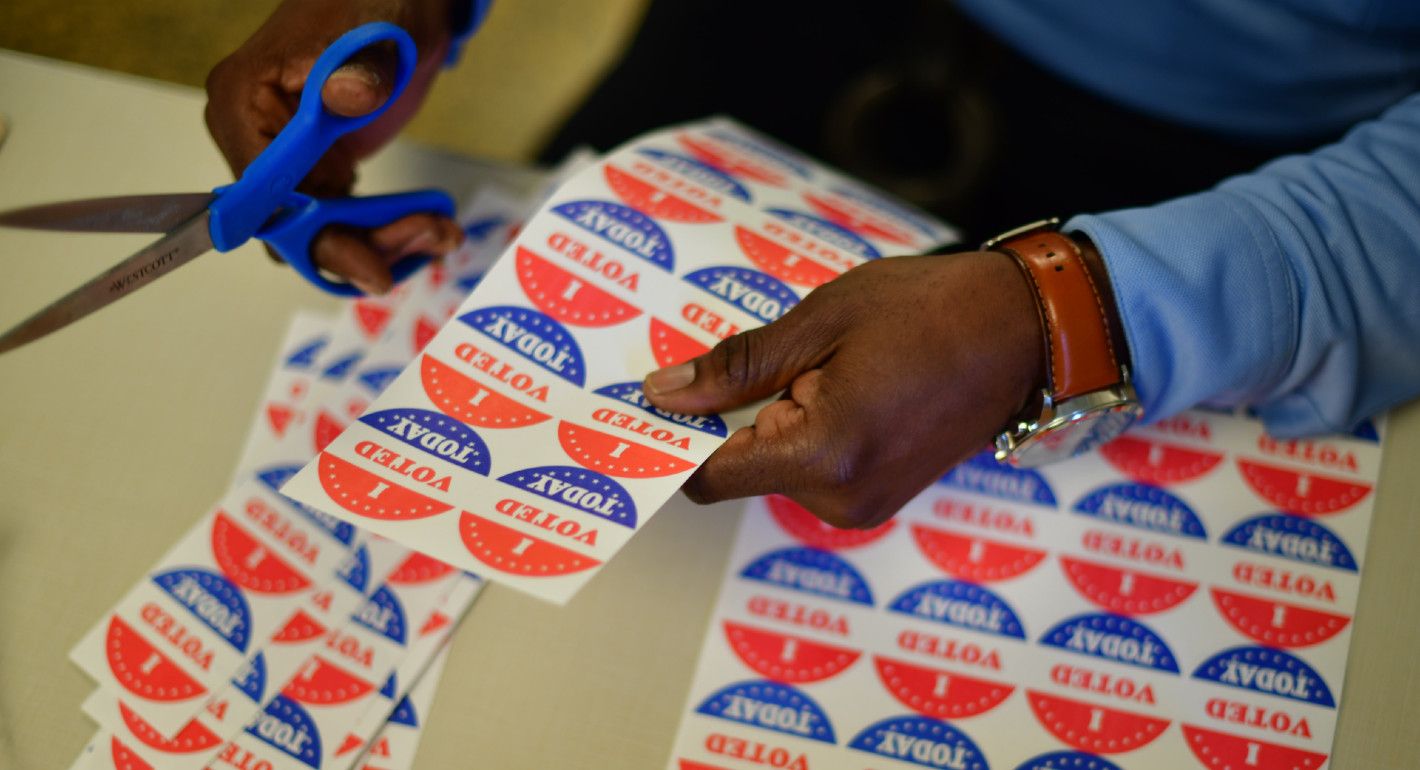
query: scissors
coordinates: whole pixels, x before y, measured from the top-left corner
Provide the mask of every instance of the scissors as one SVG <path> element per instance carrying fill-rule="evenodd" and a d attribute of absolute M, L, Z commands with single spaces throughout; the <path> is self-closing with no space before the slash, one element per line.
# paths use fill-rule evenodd
<path fill-rule="evenodd" d="M 381 22 L 363 25 L 342 35 L 321 54 L 307 78 L 296 113 L 265 150 L 245 170 L 237 181 L 205 193 L 128 196 L 70 201 L 0 212 L 0 226 L 79 232 L 165 233 L 158 239 L 0 335 L 0 354 L 46 335 L 144 287 L 208 251 L 228 252 L 256 237 L 271 245 L 301 276 L 327 292 L 342 296 L 361 294 L 352 284 L 330 280 L 312 262 L 310 244 L 323 227 L 336 224 L 375 228 L 416 212 L 433 212 L 450 218 L 454 212 L 454 201 L 441 190 L 425 190 L 378 196 L 316 199 L 294 189 L 338 138 L 370 123 L 395 102 L 410 80 L 416 61 L 415 45 L 407 33 L 396 25 Z M 390 98 L 376 111 L 360 117 L 345 117 L 326 111 L 320 95 L 325 82 L 337 68 L 361 49 L 390 41 L 398 50 L 399 71 Z M 409 255 L 390 267 L 394 281 L 402 280 L 428 262 L 428 255 Z"/>

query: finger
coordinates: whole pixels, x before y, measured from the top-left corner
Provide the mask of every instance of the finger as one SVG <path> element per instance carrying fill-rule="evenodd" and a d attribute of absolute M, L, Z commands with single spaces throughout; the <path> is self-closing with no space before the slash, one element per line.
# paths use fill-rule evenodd
<path fill-rule="evenodd" d="M 738 430 L 708 458 L 684 486 L 687 495 L 697 502 L 705 503 L 750 496 L 784 492 L 813 486 L 818 483 L 818 469 L 824 465 L 825 451 L 832 445 L 823 439 L 819 426 L 821 422 L 814 409 L 819 403 L 823 371 L 816 368 L 795 379 L 787 397 L 771 402 L 760 409 L 753 425 Z"/>
<path fill-rule="evenodd" d="M 698 503 L 710 503 L 731 499 L 784 492 L 790 486 L 800 486 L 803 461 L 795 447 L 807 440 L 795 439 L 793 426 L 803 422 L 802 407 L 787 400 L 779 400 L 766 405 L 757 416 L 755 425 L 739 429 L 720 446 L 683 485 L 686 496 Z M 788 431 L 788 435 L 782 433 L 769 437 L 774 430 Z M 768 424 L 776 428 L 765 429 Z"/>
<path fill-rule="evenodd" d="M 322 87 L 322 99 L 327 109 L 336 114 L 347 117 L 356 117 L 366 115 L 382 106 L 392 94 L 397 75 L 398 61 L 397 51 L 391 45 L 379 44 L 362 49 L 333 72 Z"/>
<path fill-rule="evenodd" d="M 822 313 L 821 306 L 806 301 L 780 319 L 763 327 L 742 332 L 723 340 L 707 353 L 687 362 L 652 372 L 644 379 L 643 390 L 656 407 L 678 413 L 697 414 L 725 411 L 769 397 L 783 390 L 800 374 L 821 365 L 831 352 L 832 343 L 838 336 L 838 316 Z"/>
<path fill-rule="evenodd" d="M 392 262 L 414 254 L 423 254 L 440 257 L 456 249 L 463 242 L 464 233 L 450 218 L 424 213 L 404 217 L 370 231 L 370 241 L 374 248 Z"/>
<path fill-rule="evenodd" d="M 323 229 L 311 244 L 312 257 L 317 266 L 344 278 L 368 295 L 381 295 L 387 293 L 393 285 L 392 277 L 383 257 L 370 247 L 361 231 L 338 225 L 333 225 Z"/>

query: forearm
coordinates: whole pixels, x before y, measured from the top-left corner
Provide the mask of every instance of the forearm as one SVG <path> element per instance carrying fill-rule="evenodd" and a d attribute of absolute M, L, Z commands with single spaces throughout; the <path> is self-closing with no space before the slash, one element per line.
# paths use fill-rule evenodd
<path fill-rule="evenodd" d="M 1228 180 L 1213 190 L 1151 207 L 1075 218 L 1067 227 L 1085 232 L 1097 244 L 1109 270 L 1134 361 L 1135 381 L 1149 418 L 1162 417 L 1200 403 L 1256 405 L 1274 433 L 1289 434 L 1344 430 L 1364 417 L 1420 394 L 1420 307 L 1413 287 L 1420 285 L 1420 95 L 1399 104 L 1379 120 L 1360 125 L 1339 144 L 1271 163 L 1254 173 Z"/>

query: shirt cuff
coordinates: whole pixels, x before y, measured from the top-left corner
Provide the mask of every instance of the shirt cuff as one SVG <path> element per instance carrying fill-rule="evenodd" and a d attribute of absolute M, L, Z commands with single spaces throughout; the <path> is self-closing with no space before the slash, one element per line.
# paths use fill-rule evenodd
<path fill-rule="evenodd" d="M 1295 281 L 1272 236 L 1245 201 L 1216 190 L 1173 200 L 1156 206 L 1071 218 L 1064 229 L 1084 231 L 1096 245 L 1108 270 L 1131 355 L 1133 381 L 1145 411 L 1144 421 L 1153 421 L 1204 403 L 1245 404 L 1263 396 L 1285 371 L 1293 353 L 1297 333 Z"/>

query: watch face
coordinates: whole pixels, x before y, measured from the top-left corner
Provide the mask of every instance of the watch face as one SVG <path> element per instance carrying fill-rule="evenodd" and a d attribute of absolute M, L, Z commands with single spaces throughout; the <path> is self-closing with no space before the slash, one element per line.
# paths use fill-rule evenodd
<path fill-rule="evenodd" d="M 1025 438 L 1010 452 L 1006 462 L 1021 467 L 1033 467 L 1061 461 L 1091 451 L 1122 433 L 1138 418 L 1142 411 L 1137 403 L 1127 401 L 1087 411 L 1074 413 L 1051 422 Z"/>

